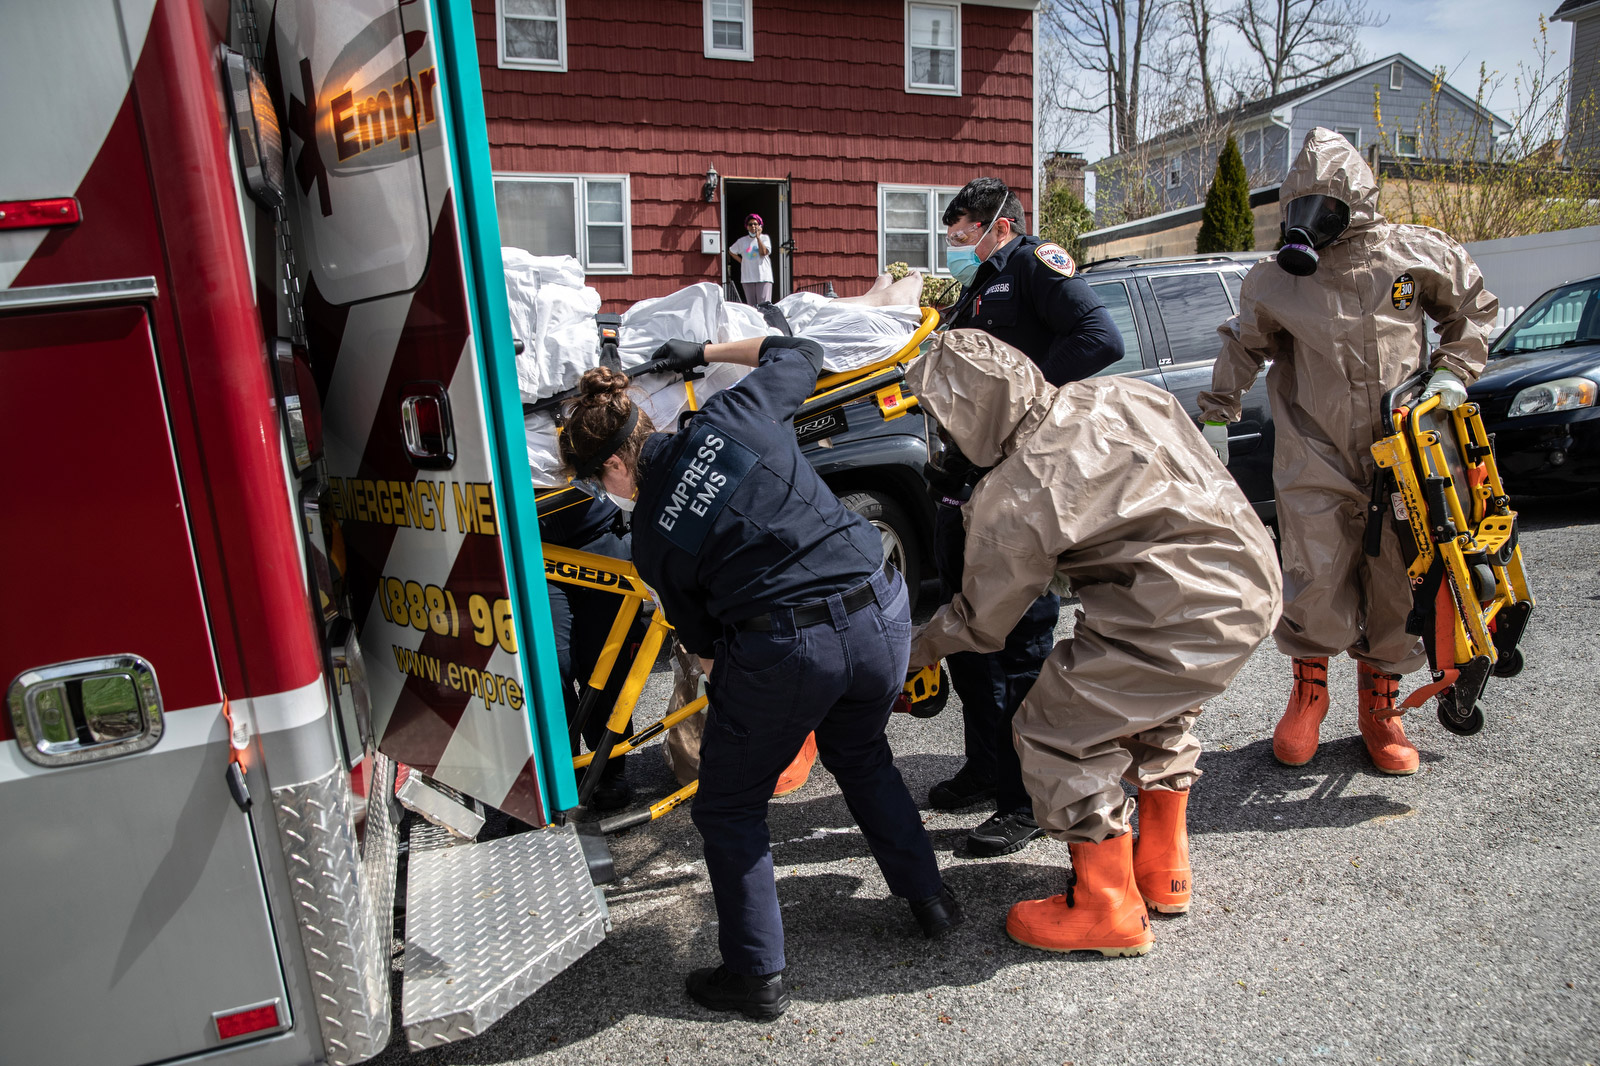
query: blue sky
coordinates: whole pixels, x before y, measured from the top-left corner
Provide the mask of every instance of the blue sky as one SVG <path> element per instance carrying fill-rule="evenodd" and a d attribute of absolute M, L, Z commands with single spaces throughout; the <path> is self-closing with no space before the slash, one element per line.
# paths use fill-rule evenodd
<path fill-rule="evenodd" d="M 1400 4 L 1386 4 L 1391 13 L 1385 26 L 1363 30 L 1360 41 L 1368 61 L 1400 51 L 1427 68 L 1445 66 L 1450 83 L 1470 97 L 1477 90 L 1480 62 L 1507 75 L 1489 100 L 1490 108 L 1505 117 L 1516 105 L 1512 82 L 1519 62 L 1536 67 L 1539 59 L 1536 43 L 1539 16 L 1554 10 L 1560 0 L 1413 0 Z M 1549 25 L 1548 45 L 1555 54 L 1551 62 L 1552 72 L 1564 70 L 1570 58 L 1571 23 L 1557 22 Z M 1107 140 L 1101 121 L 1076 146 L 1091 162 L 1104 156 Z M 1237 42 L 1227 45 L 1231 54 L 1242 59 L 1243 48 Z"/>

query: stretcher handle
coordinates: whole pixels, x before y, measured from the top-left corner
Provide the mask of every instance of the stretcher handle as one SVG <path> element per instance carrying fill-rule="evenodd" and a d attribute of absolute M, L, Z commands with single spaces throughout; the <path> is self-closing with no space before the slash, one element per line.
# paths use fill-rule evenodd
<path fill-rule="evenodd" d="M 1393 419 L 1393 415 L 1399 405 L 1400 396 L 1413 387 L 1424 386 L 1432 371 L 1428 368 L 1423 368 L 1408 377 L 1384 394 L 1382 405 L 1382 414 L 1387 435 L 1398 431 Z"/>

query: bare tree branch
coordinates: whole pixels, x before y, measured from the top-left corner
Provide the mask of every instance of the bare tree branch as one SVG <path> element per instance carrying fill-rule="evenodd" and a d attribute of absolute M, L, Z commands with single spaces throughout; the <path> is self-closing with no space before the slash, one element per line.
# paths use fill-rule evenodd
<path fill-rule="evenodd" d="M 1357 40 L 1360 28 L 1384 25 L 1388 17 L 1375 14 L 1364 0 L 1242 0 L 1233 8 L 1218 16 L 1219 21 L 1239 32 L 1258 64 L 1258 70 L 1247 76 L 1242 87 L 1248 96 L 1262 98 L 1355 66 L 1362 56 Z"/>
<path fill-rule="evenodd" d="M 1199 86 L 1203 110 L 1206 115 L 1215 115 L 1218 107 L 1215 89 L 1214 70 L 1218 57 L 1214 49 L 1213 35 L 1218 19 L 1218 0 L 1172 0 L 1172 8 L 1175 18 L 1175 36 L 1169 44 L 1191 64 L 1191 77 Z"/>
<path fill-rule="evenodd" d="M 1104 84 L 1102 92 L 1086 93 L 1080 88 L 1066 95 L 1068 109 L 1091 114 L 1105 112 L 1112 155 L 1137 144 L 1140 132 L 1141 79 L 1148 67 L 1147 51 L 1159 31 L 1166 0 L 1046 0 L 1040 11 L 1042 34 L 1054 59 Z"/>

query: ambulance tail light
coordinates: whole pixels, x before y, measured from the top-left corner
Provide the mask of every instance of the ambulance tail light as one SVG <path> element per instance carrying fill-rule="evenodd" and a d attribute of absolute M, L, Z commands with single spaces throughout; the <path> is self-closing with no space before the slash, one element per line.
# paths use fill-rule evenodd
<path fill-rule="evenodd" d="M 0 231 L 18 229 L 51 227 L 76 224 L 81 221 L 81 210 L 77 198 L 66 197 L 29 200 L 0 202 Z"/>
<path fill-rule="evenodd" d="M 226 86 L 239 165 L 247 189 L 251 197 L 270 208 L 283 204 L 285 167 L 282 130 L 265 83 L 257 70 L 239 53 L 224 48 L 222 57 Z"/>
<path fill-rule="evenodd" d="M 315 382 L 311 373 L 307 353 L 282 337 L 274 341 L 274 370 L 285 437 L 289 444 L 297 475 L 302 474 L 323 456 L 323 428 Z"/>
<path fill-rule="evenodd" d="M 275 999 L 267 1002 L 212 1014 L 213 1020 L 219 1041 L 228 1042 L 247 1036 L 283 1028 L 285 1023 L 280 1011 L 279 1001 Z"/>

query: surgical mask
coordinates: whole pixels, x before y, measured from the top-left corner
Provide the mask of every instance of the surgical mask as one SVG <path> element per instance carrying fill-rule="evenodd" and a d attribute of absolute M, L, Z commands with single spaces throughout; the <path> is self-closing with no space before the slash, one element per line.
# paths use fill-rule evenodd
<path fill-rule="evenodd" d="M 946 243 L 946 257 L 947 267 L 963 286 L 969 285 L 979 268 L 981 261 L 976 250 L 983 238 L 995 223 L 993 219 L 970 245 L 957 246 Z"/>
<path fill-rule="evenodd" d="M 636 501 L 632 498 L 624 497 L 614 493 L 607 491 L 606 495 L 622 512 L 631 514 L 634 510 Z"/>
<path fill-rule="evenodd" d="M 1283 220 L 1280 226 L 1284 242 L 1277 254 L 1277 262 L 1287 272 L 1296 276 L 1310 276 L 1317 270 L 1320 259 L 1317 250 L 1328 247 L 1349 227 L 1350 207 L 1343 201 L 1330 196 L 1308 195 L 1294 198 L 1284 205 Z"/>

